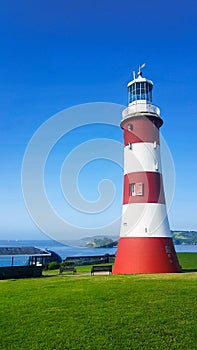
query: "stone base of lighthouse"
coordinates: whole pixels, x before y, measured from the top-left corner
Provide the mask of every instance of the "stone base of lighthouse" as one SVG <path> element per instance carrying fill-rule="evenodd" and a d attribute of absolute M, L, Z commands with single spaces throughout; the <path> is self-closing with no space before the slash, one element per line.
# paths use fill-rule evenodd
<path fill-rule="evenodd" d="M 174 247 L 172 238 L 168 237 L 152 237 L 154 238 L 146 237 L 121 237 L 119 240 L 117 253 L 113 271 L 113 274 L 133 274 L 174 273 L 181 272 L 181 270 Z"/>

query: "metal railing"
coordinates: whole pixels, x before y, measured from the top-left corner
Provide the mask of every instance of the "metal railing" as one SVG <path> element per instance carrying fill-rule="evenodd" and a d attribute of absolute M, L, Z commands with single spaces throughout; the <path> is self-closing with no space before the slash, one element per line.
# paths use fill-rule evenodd
<path fill-rule="evenodd" d="M 143 113 L 143 112 L 155 114 L 159 117 L 160 115 L 160 109 L 156 106 L 150 103 L 148 103 L 140 101 L 135 101 L 135 103 L 134 103 L 123 110 L 122 114 L 122 118 L 124 119 L 129 115 L 135 114 L 138 113 Z"/>

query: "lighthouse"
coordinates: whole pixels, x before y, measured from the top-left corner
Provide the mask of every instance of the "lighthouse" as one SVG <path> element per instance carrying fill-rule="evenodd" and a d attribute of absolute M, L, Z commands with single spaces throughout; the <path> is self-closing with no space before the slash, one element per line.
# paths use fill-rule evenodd
<path fill-rule="evenodd" d="M 159 130 L 163 123 L 159 108 L 152 103 L 152 98 L 153 82 L 143 77 L 141 69 L 145 66 L 143 64 L 139 69 L 137 78 L 134 76 L 132 81 L 128 83 L 128 106 L 122 113 L 121 127 L 124 133 L 124 182 L 123 197 L 122 218 L 119 242 L 113 272 L 113 274 L 167 273 L 181 272 L 174 246 L 168 220 L 163 184 L 160 154 L 160 141 Z"/>

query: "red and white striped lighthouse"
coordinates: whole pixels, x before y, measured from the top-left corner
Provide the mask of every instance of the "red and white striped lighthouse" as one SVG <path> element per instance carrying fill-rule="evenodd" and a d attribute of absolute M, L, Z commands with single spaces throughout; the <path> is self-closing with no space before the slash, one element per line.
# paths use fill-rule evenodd
<path fill-rule="evenodd" d="M 123 110 L 122 117 L 121 126 L 124 131 L 124 188 L 122 218 L 120 237 L 113 272 L 115 274 L 160 273 L 177 272 L 181 271 L 174 247 L 167 215 L 163 185 L 160 155 L 160 144 L 159 129 L 162 125 L 163 121 L 160 116 L 160 112 L 159 108 L 152 104 L 152 93 L 153 85 L 152 81 L 142 78 L 141 67 L 139 67 L 138 77 L 133 79 L 128 85 L 128 107 Z"/>

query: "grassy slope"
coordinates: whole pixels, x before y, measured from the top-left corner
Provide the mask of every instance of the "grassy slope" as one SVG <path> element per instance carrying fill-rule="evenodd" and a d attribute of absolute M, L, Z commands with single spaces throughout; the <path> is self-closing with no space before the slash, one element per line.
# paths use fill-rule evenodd
<path fill-rule="evenodd" d="M 130 276 L 79 276 L 75 277 L 59 276 L 37 279 L 32 279 L 0 281 L 0 316 L 1 349 L 29 349 L 40 350 L 44 349 L 95 350 L 150 349 L 197 349 L 196 338 L 197 308 L 196 304 L 197 286 L 197 273 L 188 273 L 186 274 L 144 275 Z"/>

